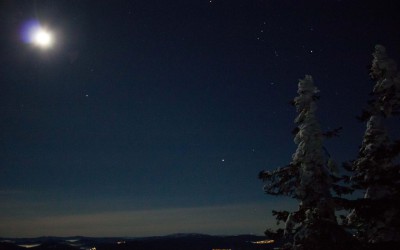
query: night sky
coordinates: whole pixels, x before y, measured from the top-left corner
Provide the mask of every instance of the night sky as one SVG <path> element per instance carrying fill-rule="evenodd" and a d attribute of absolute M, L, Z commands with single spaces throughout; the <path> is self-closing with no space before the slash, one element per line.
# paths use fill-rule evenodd
<path fill-rule="evenodd" d="M 400 62 L 400 9 L 395 7 L 396 1 L 272 0 L 225 0 L 49 1 L 2 0 L 0 6 L 0 237 L 18 237 L 50 235 L 63 236 L 143 236 L 190 232 L 214 234 L 260 234 L 275 223 L 270 210 L 297 206 L 293 200 L 268 196 L 263 193 L 261 181 L 257 179 L 259 171 L 289 164 L 295 149 L 291 132 L 294 127 L 295 109 L 288 104 L 296 95 L 298 79 L 310 73 L 321 92 L 318 115 L 324 130 L 343 126 L 341 137 L 326 142 L 325 147 L 337 162 L 355 159 L 365 126 L 354 118 L 365 106 L 373 86 L 367 71 L 375 43 L 385 45 L 390 56 Z M 47 50 L 22 41 L 23 28 L 29 20 L 36 20 L 54 34 L 54 43 Z"/>

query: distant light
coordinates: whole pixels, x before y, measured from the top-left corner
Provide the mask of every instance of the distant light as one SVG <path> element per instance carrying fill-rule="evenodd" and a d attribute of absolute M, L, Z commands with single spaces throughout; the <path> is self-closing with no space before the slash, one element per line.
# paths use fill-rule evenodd
<path fill-rule="evenodd" d="M 40 246 L 42 244 L 23 244 L 21 245 L 17 245 L 24 248 L 32 248 Z"/>
<path fill-rule="evenodd" d="M 271 244 L 275 242 L 274 240 L 264 240 L 260 241 L 252 242 L 254 244 Z"/>

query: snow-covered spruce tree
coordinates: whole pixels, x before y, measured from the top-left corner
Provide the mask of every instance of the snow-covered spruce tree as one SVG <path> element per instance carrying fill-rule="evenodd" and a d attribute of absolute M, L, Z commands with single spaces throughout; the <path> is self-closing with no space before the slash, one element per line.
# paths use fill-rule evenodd
<path fill-rule="evenodd" d="M 351 179 L 354 188 L 360 189 L 365 191 L 364 199 L 360 199 L 352 205 L 354 209 L 347 218 L 348 225 L 356 230 L 357 235 L 360 240 L 369 243 L 390 242 L 394 243 L 396 242 L 400 243 L 400 165 L 398 159 L 396 165 L 396 159 L 400 154 L 400 140 L 391 140 L 383 123 L 389 118 L 400 113 L 400 76 L 395 62 L 387 56 L 385 47 L 376 44 L 370 74 L 371 78 L 376 82 L 372 94 L 374 98 L 371 102 L 368 110 L 363 112 L 361 119 L 367 121 L 366 129 L 360 150 L 358 158 L 352 163 L 351 168 L 353 175 Z"/>
<path fill-rule="evenodd" d="M 335 205 L 331 194 L 331 190 L 333 182 L 330 169 L 327 162 L 324 158 L 324 152 L 322 142 L 323 135 L 319 123 L 316 118 L 316 101 L 318 97 L 319 90 L 315 87 L 311 76 L 306 75 L 305 78 L 300 80 L 298 84 L 298 95 L 293 102 L 297 110 L 298 115 L 294 122 L 297 126 L 294 142 L 298 145 L 296 152 L 293 154 L 291 163 L 284 167 L 271 171 L 262 171 L 259 176 L 265 183 L 264 189 L 267 194 L 276 195 L 285 195 L 293 197 L 299 201 L 299 206 L 298 211 L 292 212 L 274 212 L 278 220 L 285 221 L 285 228 L 284 233 L 286 237 L 293 240 L 287 247 L 291 249 L 337 249 L 342 248 L 349 249 L 353 244 L 351 237 L 337 224 L 335 213 Z"/>

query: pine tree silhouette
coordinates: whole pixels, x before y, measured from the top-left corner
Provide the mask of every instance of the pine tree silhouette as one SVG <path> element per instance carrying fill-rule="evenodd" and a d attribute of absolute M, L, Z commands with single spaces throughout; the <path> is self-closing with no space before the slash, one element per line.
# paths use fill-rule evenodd
<path fill-rule="evenodd" d="M 376 45 L 369 77 L 376 82 L 372 92 L 373 100 L 369 101 L 369 105 L 368 109 L 363 111 L 363 120 L 367 122 L 365 132 L 359 152 L 358 158 L 346 167 L 353 172 L 350 180 L 352 184 L 353 188 L 365 191 L 364 198 L 351 202 L 350 206 L 352 210 L 345 220 L 346 225 L 354 229 L 357 237 L 365 243 L 394 242 L 400 243 L 400 164 L 396 159 L 400 154 L 400 140 L 392 140 L 388 134 L 385 123 L 389 118 L 399 114 L 400 108 L 400 76 L 395 62 L 387 56 L 385 47 L 381 45 Z"/>
<path fill-rule="evenodd" d="M 316 118 L 316 102 L 319 98 L 318 97 L 319 90 L 314 86 L 313 79 L 310 75 L 306 75 L 305 78 L 300 80 L 298 86 L 298 96 L 294 99 L 293 103 L 297 110 L 298 115 L 294 121 L 297 127 L 293 132 L 295 135 L 294 141 L 298 146 L 296 151 L 293 155 L 290 164 L 272 171 L 261 171 L 258 177 L 265 182 L 264 190 L 267 194 L 276 195 L 284 195 L 289 196 L 298 200 L 299 204 L 298 210 L 294 212 L 280 211 L 272 211 L 278 221 L 285 221 L 285 226 L 284 232 L 280 231 L 275 234 L 283 234 L 290 242 L 286 247 L 290 249 L 335 249 L 344 248 L 348 249 L 354 246 L 353 239 L 338 225 L 335 214 L 335 203 L 331 193 L 335 180 L 333 177 L 332 169 L 329 165 L 329 161 L 326 161 L 324 149 L 322 144 L 324 133 L 321 131 L 319 123 Z M 268 231 L 266 233 L 270 235 L 274 232 Z"/>

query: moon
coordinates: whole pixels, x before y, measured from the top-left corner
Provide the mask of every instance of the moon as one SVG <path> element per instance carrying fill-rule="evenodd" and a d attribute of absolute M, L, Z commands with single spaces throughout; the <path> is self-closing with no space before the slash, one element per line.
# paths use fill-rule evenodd
<path fill-rule="evenodd" d="M 32 43 L 42 48 L 50 48 L 53 43 L 53 37 L 51 33 L 43 28 L 40 27 L 32 33 Z"/>
<path fill-rule="evenodd" d="M 47 27 L 42 25 L 38 20 L 29 20 L 23 24 L 23 26 L 21 30 L 21 36 L 22 40 L 26 43 L 28 43 L 40 48 L 41 49 L 47 49 L 51 48 L 54 44 L 55 40 L 54 35 Z"/>

